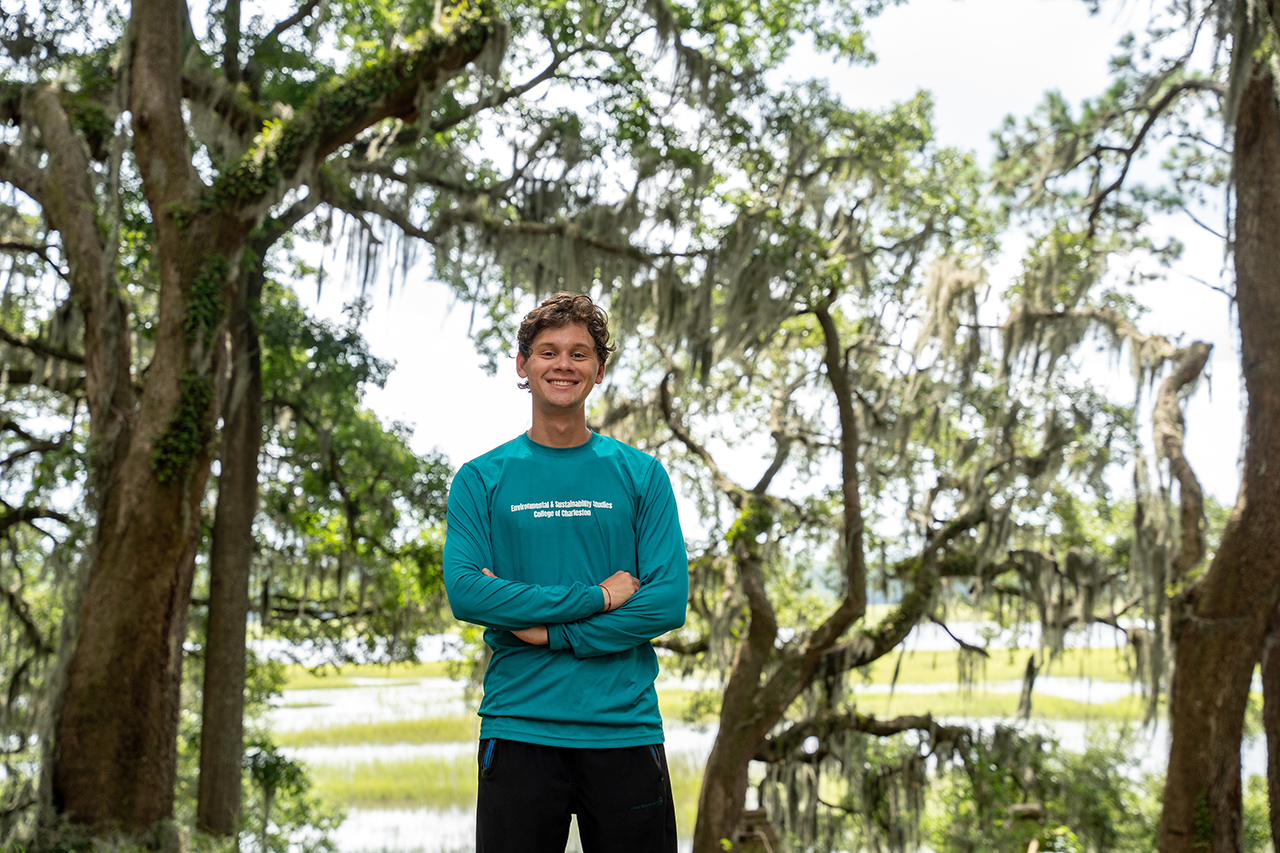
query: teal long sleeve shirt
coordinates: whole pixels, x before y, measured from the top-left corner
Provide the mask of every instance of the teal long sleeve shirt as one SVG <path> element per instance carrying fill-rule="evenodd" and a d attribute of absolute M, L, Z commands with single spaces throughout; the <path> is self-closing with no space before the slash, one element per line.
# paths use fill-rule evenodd
<path fill-rule="evenodd" d="M 688 592 L 688 562 L 669 479 L 658 461 L 618 441 L 593 434 L 586 444 L 571 448 L 550 448 L 521 436 L 462 466 L 450 487 L 444 565 L 446 589 L 455 618 L 487 627 L 484 639 L 493 652 L 484 680 L 481 735 L 558 746 L 614 747 L 661 743 L 664 737 L 653 683 L 659 668 L 650 640 L 683 624 Z M 640 588 L 622 607 L 607 613 L 600 583 L 621 569 L 639 578 Z M 509 632 L 538 625 L 548 626 L 549 646 L 528 645 Z M 490 568 L 498 577 L 485 577 L 481 569 Z"/>

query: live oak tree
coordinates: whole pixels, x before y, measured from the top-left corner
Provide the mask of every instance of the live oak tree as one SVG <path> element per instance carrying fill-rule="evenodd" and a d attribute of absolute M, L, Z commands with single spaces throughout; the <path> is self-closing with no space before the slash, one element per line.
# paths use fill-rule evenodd
<path fill-rule="evenodd" d="M 708 852 L 756 833 L 741 824 L 752 760 L 770 766 L 759 795 L 772 800 L 771 818 L 813 843 L 846 812 L 860 817 L 860 843 L 910 845 L 913 809 L 903 806 L 889 825 L 875 821 L 892 797 L 909 802 L 926 755 L 944 762 L 974 747 L 981 735 L 922 716 L 877 719 L 859 712 L 845 676 L 895 651 L 915 624 L 945 617 L 946 602 L 958 593 L 977 606 L 1000 599 L 1044 628 L 1045 652 L 1053 652 L 1070 629 L 1151 614 L 1145 575 L 1128 572 L 1105 547 L 1080 534 L 1081 506 L 1107 505 L 1107 475 L 1139 441 L 1130 411 L 1071 381 L 1073 353 L 1094 333 L 1147 354 L 1139 369 L 1143 381 L 1161 377 L 1155 421 L 1161 431 L 1180 425 L 1179 397 L 1203 366 L 1204 344 L 1179 349 L 1160 337 L 1143 335 L 1126 315 L 1133 304 L 1098 285 L 1106 257 L 1055 229 L 1032 246 L 1018 280 L 990 287 L 981 266 L 993 249 L 1000 218 L 981 201 L 983 177 L 965 155 L 934 144 L 925 97 L 879 113 L 850 110 L 817 86 L 778 96 L 733 164 L 749 181 L 726 177 L 701 237 L 719 248 L 653 285 L 660 310 L 644 311 L 644 296 L 621 286 L 611 293 L 618 316 L 632 316 L 660 352 L 627 364 L 635 380 L 599 414 L 601 426 L 646 443 L 668 457 L 696 494 L 707 543 L 691 556 L 691 627 L 658 643 L 724 675 L 717 733 L 700 794 L 694 849 Z M 905 733 L 915 736 L 892 773 L 876 762 L 863 771 L 871 740 Z M 901 602 L 877 622 L 866 619 L 868 592 L 890 587 L 901 590 Z M 823 773 L 834 774 L 845 797 L 835 805 L 820 801 Z M 1135 248 L 1118 227 L 1108 247 L 1117 254 Z M 1159 448 L 1168 458 L 1181 456 L 1180 433 Z"/>
<path fill-rule="evenodd" d="M 1178 504 L 1150 489 L 1143 541 L 1158 570 L 1153 579 L 1171 589 L 1166 615 L 1153 614 L 1174 645 L 1169 710 L 1172 741 L 1159 842 L 1163 851 L 1242 850 L 1240 745 L 1246 705 L 1256 664 L 1262 663 L 1272 815 L 1280 801 L 1280 725 L 1275 608 L 1280 587 L 1280 564 L 1276 560 L 1280 496 L 1275 478 L 1265 473 L 1277 464 L 1276 415 L 1280 346 L 1276 333 L 1280 292 L 1275 256 L 1280 130 L 1274 86 L 1278 13 L 1271 2 L 1250 6 L 1211 2 L 1173 4 L 1155 17 L 1146 36 L 1130 40 L 1116 65 L 1116 85 L 1076 116 L 1061 103 L 1052 104 L 1021 132 L 1009 127 L 1009 161 L 1029 195 L 1056 194 L 1083 216 L 1079 232 L 1092 238 L 1097 221 L 1118 211 L 1160 208 L 1187 212 L 1207 228 L 1215 215 L 1227 224 L 1217 232 L 1229 249 L 1234 276 L 1228 291 L 1240 330 L 1241 370 L 1248 399 L 1241 488 L 1217 551 L 1207 556 L 1202 542 L 1203 510 L 1201 487 L 1182 456 L 1168 457 L 1168 477 L 1177 484 Z M 1165 182 L 1145 187 L 1132 174 L 1141 155 L 1163 150 L 1173 171 Z M 1217 48 L 1208 55 L 1196 50 L 1208 38 Z M 1205 202 L 1215 197 L 1228 199 L 1225 211 Z M 1178 369 L 1186 376 L 1197 369 L 1189 358 Z M 1170 438 L 1181 435 L 1181 423 L 1171 423 Z M 1280 841 L 1280 827 L 1273 820 L 1272 838 Z M 1152 670 L 1165 667 L 1157 655 Z"/>
<path fill-rule="evenodd" d="M 401 424 L 384 425 L 361 404 L 365 389 L 384 383 L 393 366 L 374 357 L 359 330 L 364 311 L 357 302 L 344 326 L 315 321 L 303 312 L 294 293 L 268 278 L 254 313 L 260 348 L 258 417 L 249 447 L 256 451 L 247 464 L 245 504 L 232 510 L 246 514 L 244 534 L 226 530 L 219 522 L 236 492 L 227 496 L 229 431 L 224 430 L 217 503 L 207 573 L 207 617 L 203 633 L 197 828 L 230 837 L 238 833 L 242 789 L 246 619 L 253 612 L 262 633 L 309 645 L 312 666 L 320 659 L 339 665 L 352 659 L 352 641 L 362 640 L 367 659 L 396 660 L 413 656 L 418 635 L 441 631 L 444 602 L 439 572 L 447 463 L 434 451 L 419 455 L 410 448 L 410 431 Z M 236 572 L 216 562 L 220 543 L 229 538 L 243 553 Z M 217 637 L 219 614 L 226 637 Z"/>
<path fill-rule="evenodd" d="M 83 363 L 83 396 L 88 414 L 88 507 L 94 531 L 87 537 L 83 592 L 69 603 L 77 622 L 47 746 L 47 799 L 62 817 L 97 832 L 149 833 L 172 814 L 179 681 L 200 514 L 216 422 L 226 398 L 226 319 L 245 298 L 245 249 L 271 209 L 302 183 L 315 183 L 326 159 L 379 121 L 417 119 L 424 94 L 439 89 L 487 48 L 500 44 L 500 24 L 477 6 L 449 7 L 376 62 L 300 86 L 289 117 L 273 117 L 269 106 L 237 95 L 232 72 L 192 47 L 189 15 L 183 3 L 142 1 L 131 7 L 133 26 L 94 46 L 97 54 L 78 58 L 79 78 L 59 78 L 57 50 L 36 51 L 20 76 L 5 83 L 3 118 L 15 130 L 0 151 L 0 177 L 39 210 L 69 287 L 68 306 L 84 329 L 73 350 Z M 157 306 L 145 364 L 135 364 L 130 302 L 120 286 L 122 183 L 132 183 L 147 224 L 145 253 Z M 191 157 L 189 120 L 213 122 L 220 146 L 209 150 L 215 170 L 203 169 Z M 228 31 L 239 40 L 238 21 Z"/>
<path fill-rule="evenodd" d="M 679 255 L 672 246 L 634 245 L 630 234 L 640 223 L 679 220 L 684 198 L 697 198 L 713 153 L 664 118 L 674 111 L 707 125 L 759 90 L 759 74 L 785 57 L 795 28 L 811 30 L 820 48 L 864 58 L 860 9 L 844 6 L 833 15 L 817 3 L 535 6 L 304 4 L 279 21 L 253 14 L 234 1 L 202 13 L 173 0 L 140 0 L 123 15 L 73 1 L 6 17 L 0 177 L 12 191 L 4 215 L 23 226 L 3 248 L 66 281 L 57 306 L 39 304 L 6 334 L 6 382 L 47 388 L 83 419 L 87 534 L 66 611 L 66 642 L 45 738 L 44 800 L 63 818 L 94 833 L 147 834 L 172 814 L 177 691 L 202 504 L 219 424 L 222 444 L 206 663 L 224 686 L 240 679 L 261 366 L 253 306 L 264 281 L 264 258 L 315 211 L 345 216 L 365 280 L 394 243 L 408 260 L 415 240 L 433 248 L 436 270 L 477 293 L 496 284 L 483 265 L 489 257 L 524 258 L 520 278 L 540 286 L 633 272 L 651 258 Z M 225 833 L 236 797 L 225 784 L 200 807 L 200 825 Z M 508 165 L 484 152 L 480 119 L 488 117 L 514 153 Z M 212 733 L 235 741 L 235 701 L 206 708 Z M 496 78 L 464 71 L 481 56 L 491 74 L 509 36 L 513 50 Z M 553 87 L 561 103 L 521 100 Z M 209 771 L 227 781 L 233 762 L 210 762 Z M 738 133 L 731 120 L 713 142 L 722 146 Z M 586 103 L 603 119 L 594 124 L 576 111 Z M 18 438 L 54 442 L 22 427 Z"/>

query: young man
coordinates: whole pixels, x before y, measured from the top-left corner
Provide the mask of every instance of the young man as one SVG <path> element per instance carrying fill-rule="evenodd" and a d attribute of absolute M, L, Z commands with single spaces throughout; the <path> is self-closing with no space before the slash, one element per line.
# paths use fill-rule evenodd
<path fill-rule="evenodd" d="M 602 381 L 610 346 L 606 315 L 585 295 L 559 293 L 525 316 L 518 334 L 517 371 L 533 399 L 530 431 L 462 466 L 450 490 L 443 576 L 455 618 L 486 626 L 485 642 L 492 650 L 481 707 L 476 850 L 481 853 L 564 853 L 572 814 L 576 814 L 584 853 L 675 853 L 674 813 L 654 681 L 659 668 L 650 640 L 683 624 L 688 590 L 687 559 L 669 479 L 656 460 L 624 444 L 589 431 L 584 406 L 593 387 Z"/>

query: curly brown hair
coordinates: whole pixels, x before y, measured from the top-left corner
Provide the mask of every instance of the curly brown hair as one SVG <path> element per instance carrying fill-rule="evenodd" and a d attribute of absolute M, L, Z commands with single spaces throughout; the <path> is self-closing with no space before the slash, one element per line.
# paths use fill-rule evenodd
<path fill-rule="evenodd" d="M 517 341 L 520 354 L 526 359 L 530 358 L 532 343 L 540 332 L 548 328 L 559 328 L 574 322 L 584 325 L 594 341 L 596 354 L 601 365 L 606 363 L 610 353 L 616 351 L 616 346 L 609 343 L 608 315 L 585 294 L 559 292 L 545 300 L 535 309 L 526 314 L 518 330 Z M 522 382 L 519 387 L 528 389 L 528 382 Z"/>

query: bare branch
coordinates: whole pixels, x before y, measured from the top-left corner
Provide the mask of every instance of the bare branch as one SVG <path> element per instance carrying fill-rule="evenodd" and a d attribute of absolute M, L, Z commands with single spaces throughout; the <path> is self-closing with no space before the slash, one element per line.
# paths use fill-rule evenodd
<path fill-rule="evenodd" d="M 736 507 L 741 508 L 746 504 L 749 492 L 729 478 L 718 466 L 707 448 L 693 438 L 674 409 L 670 388 L 671 373 L 668 373 L 659 385 L 659 400 L 665 423 L 675 436 L 691 453 L 699 458 L 707 468 L 715 484 L 733 503 Z"/>
<path fill-rule="evenodd" d="M 0 181 L 12 185 L 38 203 L 43 205 L 45 198 L 45 181 L 40 169 L 30 165 L 17 155 L 12 145 L 0 145 Z"/>
<path fill-rule="evenodd" d="M 1088 235 L 1091 239 L 1095 235 L 1102 206 L 1108 197 L 1122 187 L 1135 157 L 1155 123 L 1183 93 L 1195 91 L 1211 91 L 1221 95 L 1226 95 L 1226 88 L 1219 82 L 1205 79 L 1189 79 L 1170 87 L 1158 101 L 1147 109 L 1147 118 L 1128 147 L 1121 149 L 1114 149 L 1107 146 L 1097 146 L 1094 150 L 1095 156 L 1110 151 L 1122 154 L 1124 159 L 1120 174 L 1110 185 L 1094 194 L 1088 217 Z"/>
<path fill-rule="evenodd" d="M 65 514 L 49 508 L 36 506 L 26 506 L 14 508 L 0 500 L 0 504 L 6 511 L 0 517 L 0 537 L 6 536 L 9 529 L 21 523 L 30 523 L 35 520 L 45 518 L 57 521 L 66 525 L 74 524 L 74 520 Z"/>
<path fill-rule="evenodd" d="M 943 621 L 930 614 L 929 621 L 939 626 L 954 641 L 959 645 L 961 649 L 967 652 L 979 654 L 984 657 L 989 657 L 989 653 L 985 648 L 971 644 L 961 639 L 955 635 Z"/>
<path fill-rule="evenodd" d="M 320 0 L 309 0 L 291 16 L 281 21 L 264 37 L 263 42 L 270 40 L 276 40 L 288 30 L 311 15 L 319 5 Z"/>
<path fill-rule="evenodd" d="M 771 433 L 775 446 L 774 458 L 752 491 L 755 495 L 764 495 L 775 477 L 785 463 L 793 443 L 793 437 L 784 430 L 783 417 L 789 400 L 803 380 L 799 379 L 779 390 L 774 399 L 771 409 Z"/>

